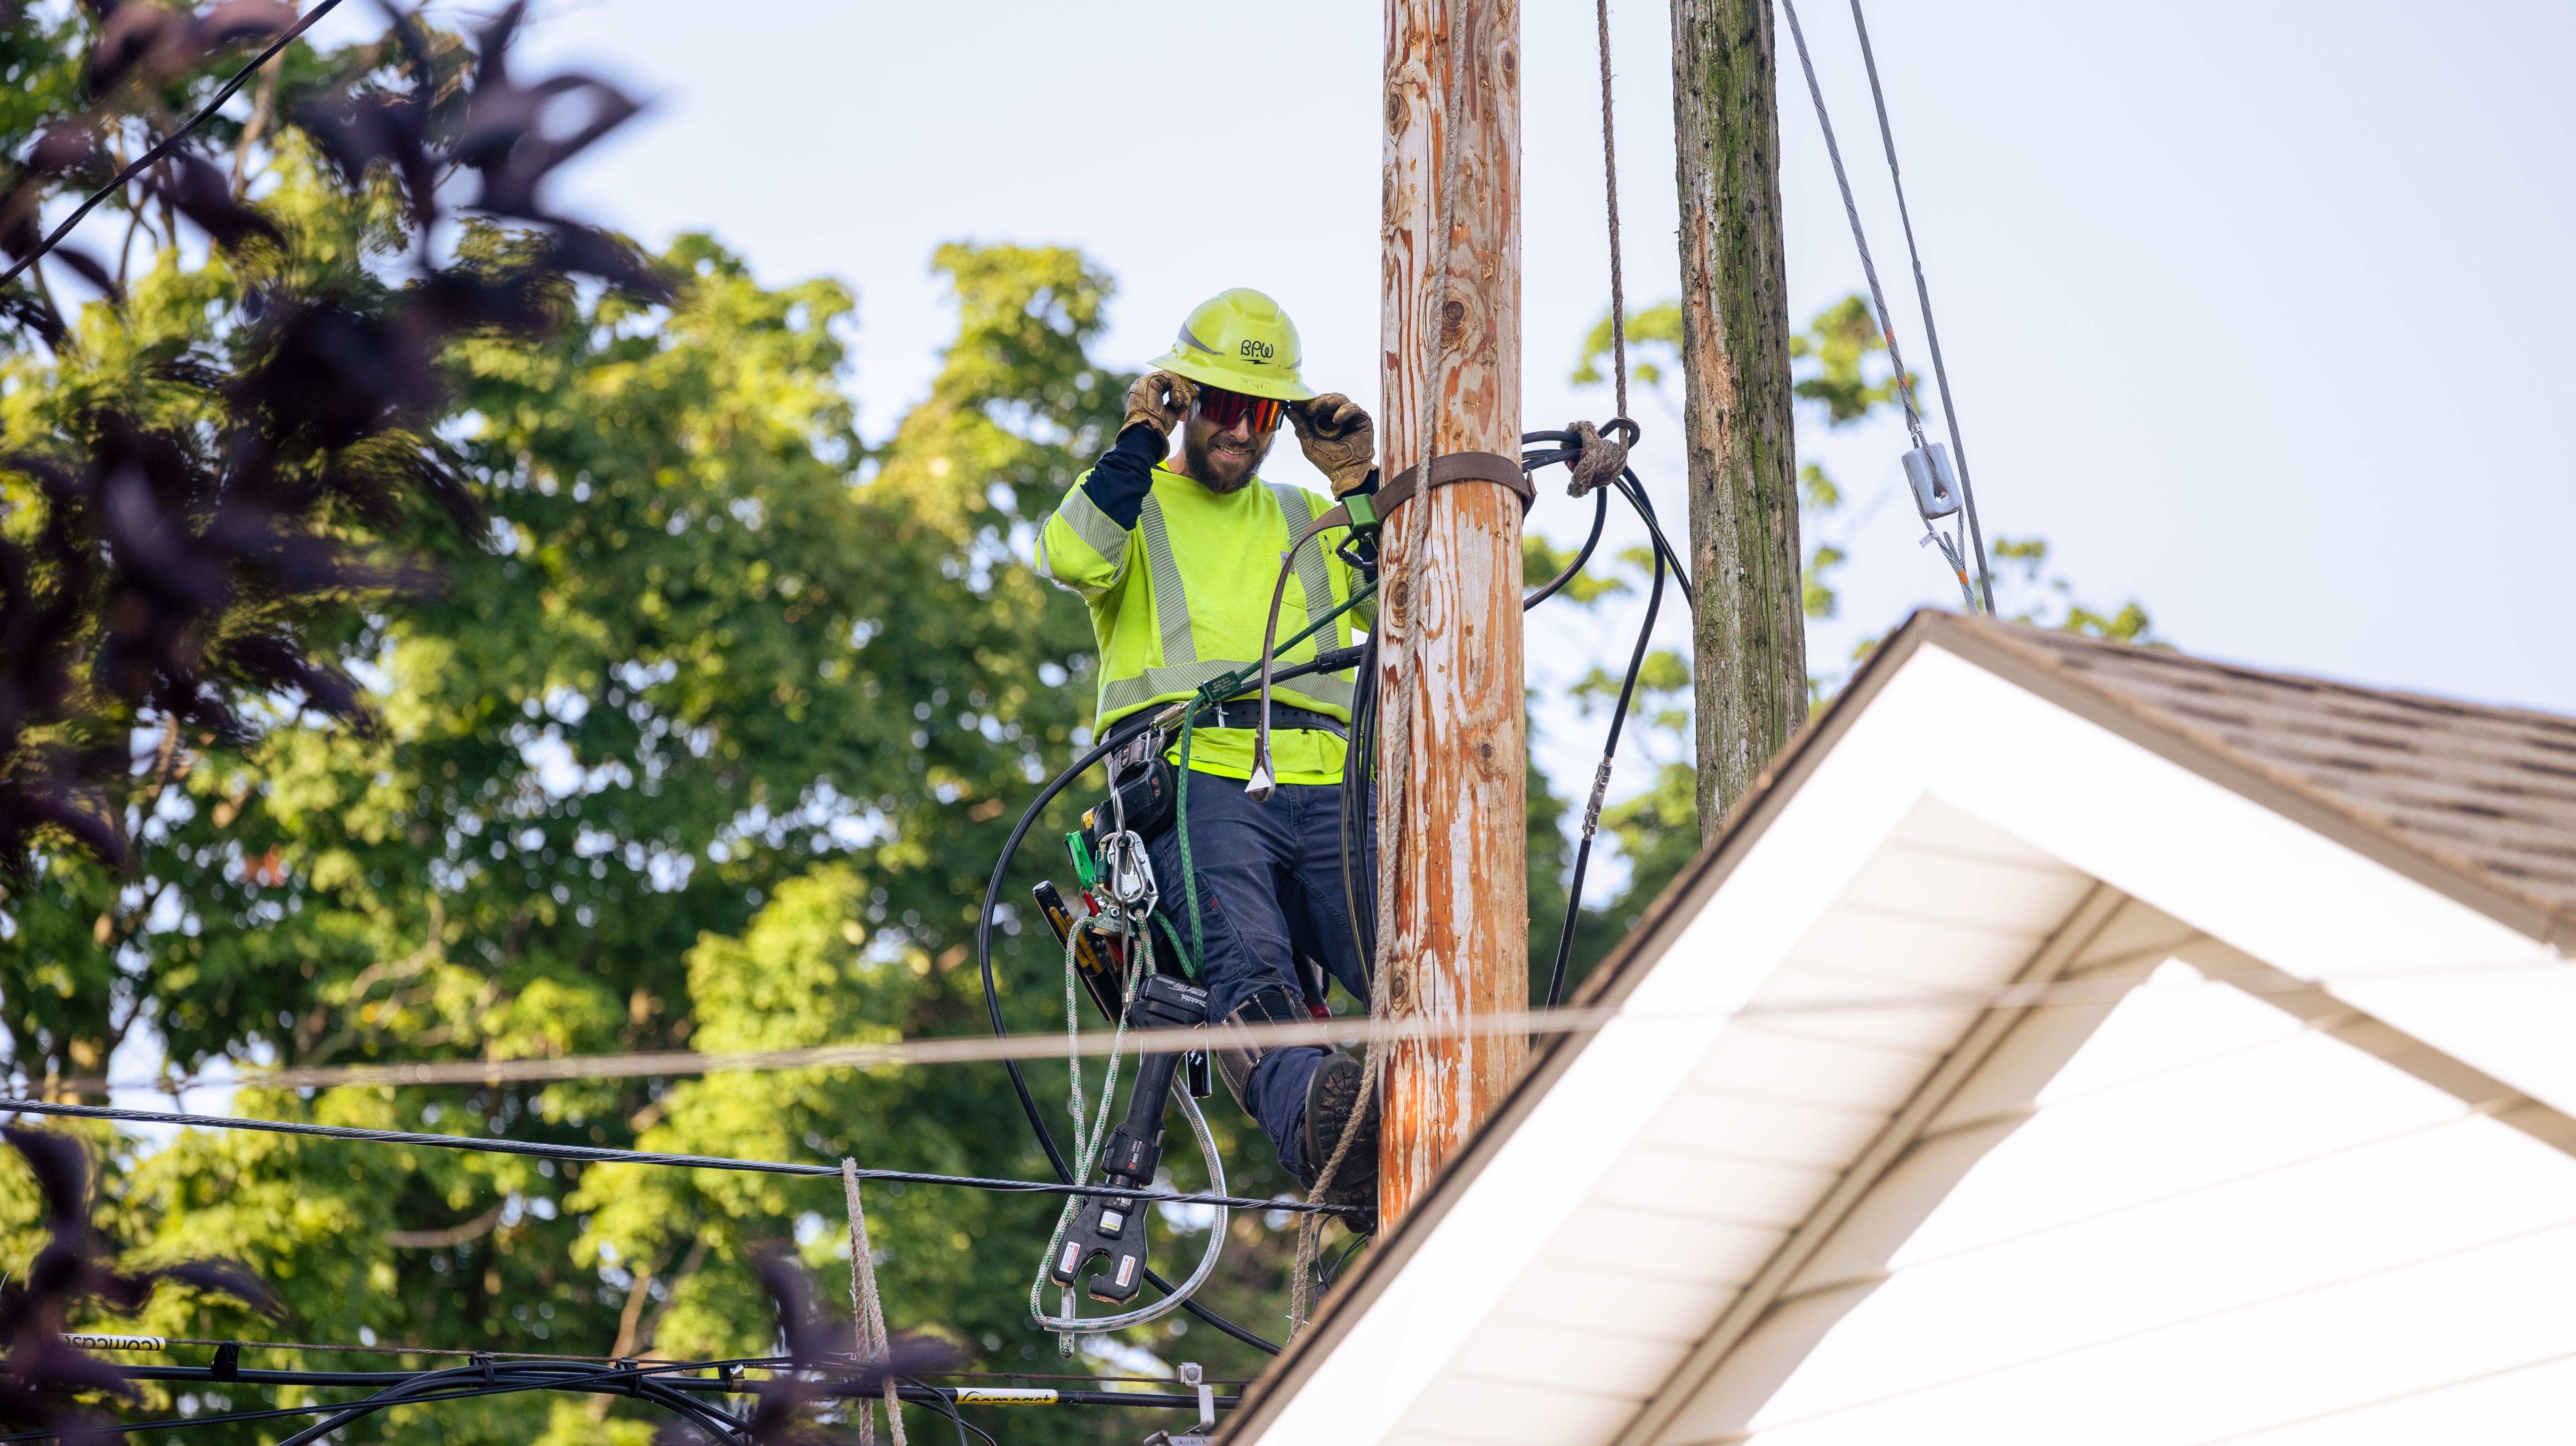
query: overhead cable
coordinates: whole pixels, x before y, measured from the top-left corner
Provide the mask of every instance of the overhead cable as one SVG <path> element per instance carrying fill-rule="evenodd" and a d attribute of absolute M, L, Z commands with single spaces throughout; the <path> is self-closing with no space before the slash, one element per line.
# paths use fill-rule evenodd
<path fill-rule="evenodd" d="M 810 1177 L 843 1178 L 841 1166 L 741 1159 L 415 1132 L 365 1129 L 272 1120 L 135 1110 L 16 1099 L 0 1101 L 0 1109 L 69 1117 L 288 1134 L 356 1142 L 520 1155 L 590 1164 L 631 1164 L 738 1171 Z M 1142 1192 L 1125 1188 L 858 1168 L 857 1179 L 964 1188 L 1001 1193 L 1111 1196 L 1158 1204 L 1204 1204 L 1235 1209 L 1353 1214 L 1358 1208 L 1188 1192 Z"/>
<path fill-rule="evenodd" d="M 1908 368 L 1904 365 L 1893 324 L 1892 312 L 1888 308 L 1827 109 L 1793 0 L 1780 0 L 1790 27 L 1874 305 L 1881 336 L 1888 351 L 1909 434 L 1918 454 L 1927 450 L 1919 410 Z M 1978 605 L 1963 560 L 1951 540 L 1934 526 L 1929 512 L 1924 519 L 1927 541 L 1937 541 L 1956 575 L 1967 610 L 1974 612 Z"/>
<path fill-rule="evenodd" d="M 0 274 L 0 287 L 15 279 L 61 242 L 92 210 L 166 155 L 219 111 L 255 73 L 334 8 L 341 0 L 323 0 L 258 56 L 231 77 L 209 103 L 171 135 L 149 149 L 91 195 L 33 249 Z"/>
<path fill-rule="evenodd" d="M 1860 1 L 1851 0 L 1852 12 L 1869 81 L 1918 294 L 1918 298 L 1958 476 L 1985 608 L 1990 616 L 1995 612 L 1990 570 L 1961 434 L 1920 256 L 1911 224 L 1885 103 Z"/>

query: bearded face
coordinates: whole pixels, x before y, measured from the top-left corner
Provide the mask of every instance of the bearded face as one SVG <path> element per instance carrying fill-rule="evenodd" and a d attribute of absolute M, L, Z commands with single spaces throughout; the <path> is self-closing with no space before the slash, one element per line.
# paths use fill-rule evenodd
<path fill-rule="evenodd" d="M 1183 428 L 1183 471 L 1218 495 L 1233 493 L 1250 483 L 1276 437 L 1276 427 L 1256 433 L 1247 417 L 1230 426 L 1221 428 L 1204 416 L 1194 404 Z"/>

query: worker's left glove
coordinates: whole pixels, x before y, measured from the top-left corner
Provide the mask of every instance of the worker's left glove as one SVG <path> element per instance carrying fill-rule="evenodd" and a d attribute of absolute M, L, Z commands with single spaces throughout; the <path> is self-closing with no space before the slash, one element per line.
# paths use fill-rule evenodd
<path fill-rule="evenodd" d="M 1286 409 L 1306 459 L 1328 478 L 1336 498 L 1361 487 L 1373 466 L 1375 454 L 1373 422 L 1366 411 L 1343 394 L 1327 393 L 1307 401 L 1291 403 Z"/>
<path fill-rule="evenodd" d="M 1128 390 L 1122 429 L 1140 423 L 1153 429 L 1157 435 L 1167 439 L 1194 402 L 1196 389 L 1189 380 L 1169 371 L 1157 370 L 1143 375 Z"/>

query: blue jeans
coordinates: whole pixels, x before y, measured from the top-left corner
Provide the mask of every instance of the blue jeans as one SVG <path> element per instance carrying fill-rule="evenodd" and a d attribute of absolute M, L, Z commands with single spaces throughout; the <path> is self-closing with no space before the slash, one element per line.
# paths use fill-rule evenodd
<path fill-rule="evenodd" d="M 1354 940 L 1341 863 L 1340 785 L 1281 784 L 1266 803 L 1250 799 L 1241 780 L 1194 772 L 1188 782 L 1187 819 L 1204 939 L 1203 978 L 1210 993 L 1210 1020 L 1221 1020 L 1263 988 L 1279 988 L 1293 1001 L 1305 998 L 1295 961 L 1312 961 L 1361 1002 L 1368 997 L 1368 967 Z M 1303 1121 L 1308 1083 L 1327 1051 L 1313 1045 L 1275 1050 L 1261 1059 L 1250 1079 L 1247 1104 L 1292 1174 L 1304 1176 Z M 1186 943 L 1190 935 L 1177 822 L 1147 846 L 1161 893 L 1158 907 Z M 1363 900 L 1374 898 L 1372 825 L 1358 838 L 1351 885 Z"/>

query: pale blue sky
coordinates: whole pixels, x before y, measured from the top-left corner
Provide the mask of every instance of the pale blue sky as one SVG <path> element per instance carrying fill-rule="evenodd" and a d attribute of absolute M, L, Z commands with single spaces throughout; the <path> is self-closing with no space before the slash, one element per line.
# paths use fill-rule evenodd
<path fill-rule="evenodd" d="M 2530 4 L 1961 3 L 1879 5 L 1875 33 L 1989 533 L 2047 537 L 2088 598 L 2145 601 L 2165 634 L 2192 650 L 2279 668 L 2576 712 L 2576 649 L 2566 641 L 2576 537 L 2576 467 L 2555 388 L 2576 312 L 2559 280 L 2571 205 L 2560 58 L 2576 48 L 2576 9 Z M 1227 284 L 1263 286 L 1291 305 L 1326 384 L 1371 393 L 1376 311 L 1380 11 L 1362 0 L 1150 10 L 1086 4 L 831 5 L 772 0 L 715 10 L 663 0 L 567 0 L 542 11 L 526 59 L 587 64 L 651 99 L 654 109 L 572 176 L 566 199 L 649 240 L 711 228 L 773 281 L 832 273 L 859 288 L 862 424 L 880 435 L 921 392 L 949 322 L 926 259 L 947 238 L 1079 244 L 1115 272 L 1123 288 L 1102 353 L 1128 366 L 1150 359 L 1189 303 Z M 1590 6 L 1558 3 L 1525 10 L 1527 422 L 1536 427 L 1609 410 L 1562 380 L 1607 294 Z M 1630 286 L 1641 302 L 1676 290 L 1665 9 L 1614 4 Z M 1809 108 L 1791 69 L 1782 102 L 1790 290 L 1801 316 L 1861 281 Z M 1880 510 L 1856 538 L 1845 619 L 1817 630 L 1820 667 L 1944 587 L 1901 503 Z M 1846 11 L 1812 0 L 1804 14 L 1885 272 L 1902 289 L 1901 250 Z M 1801 440 L 1863 501 L 1894 479 L 1900 429 Z M 1671 414 L 1641 401 L 1657 489 L 1677 511 Z M 1897 296 L 1899 331 L 1928 371 L 1910 296 Z M 1574 508 L 1541 504 L 1540 526 L 1572 532 Z"/>

